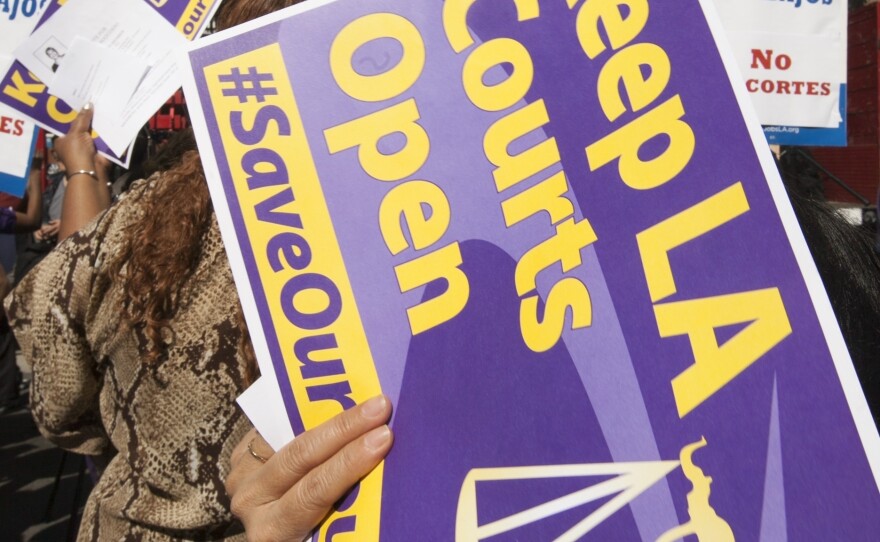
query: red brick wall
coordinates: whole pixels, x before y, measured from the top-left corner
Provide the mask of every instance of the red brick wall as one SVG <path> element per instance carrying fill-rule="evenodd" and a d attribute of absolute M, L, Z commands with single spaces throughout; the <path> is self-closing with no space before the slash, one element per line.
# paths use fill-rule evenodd
<path fill-rule="evenodd" d="M 848 146 L 843 148 L 814 148 L 810 149 L 816 160 L 866 198 L 876 203 L 880 178 L 880 111 L 878 107 L 878 49 L 878 4 L 873 4 L 851 12 L 849 20 L 847 123 Z M 830 201 L 854 202 L 858 201 L 832 182 L 825 181 L 825 190 Z"/>

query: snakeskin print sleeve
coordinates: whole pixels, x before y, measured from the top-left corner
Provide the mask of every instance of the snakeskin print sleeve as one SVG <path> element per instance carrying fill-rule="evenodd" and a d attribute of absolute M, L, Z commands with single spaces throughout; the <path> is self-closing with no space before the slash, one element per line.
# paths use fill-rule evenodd
<path fill-rule="evenodd" d="M 101 388 L 102 360 L 92 351 L 86 332 L 94 303 L 102 297 L 106 289 L 97 284 L 96 267 L 99 263 L 108 230 L 118 212 L 115 206 L 98 217 L 90 224 L 56 248 L 21 281 L 5 301 L 7 313 L 26 361 L 32 366 L 31 411 L 42 434 L 62 448 L 89 455 L 101 454 L 109 442 L 102 424 L 98 399 Z"/>

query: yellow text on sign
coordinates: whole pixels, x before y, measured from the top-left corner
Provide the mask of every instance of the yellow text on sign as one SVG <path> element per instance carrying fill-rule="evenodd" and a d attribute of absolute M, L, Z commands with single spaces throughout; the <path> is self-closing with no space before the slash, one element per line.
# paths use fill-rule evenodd
<path fill-rule="evenodd" d="M 279 45 L 273 44 L 206 67 L 204 72 L 219 129 L 222 145 L 231 178 L 231 186 L 223 186 L 233 214 L 243 217 L 235 229 L 240 244 L 246 244 L 252 252 L 256 269 L 248 269 L 250 283 L 255 285 L 255 298 L 265 297 L 268 314 L 261 314 L 261 327 L 268 337 L 276 338 L 305 430 L 311 429 L 339 412 L 382 392 L 326 203 Z M 321 530 L 344 527 L 357 540 L 378 540 L 382 471 L 381 466 L 361 482 L 355 501 L 343 511 L 338 511 L 325 522 Z"/>

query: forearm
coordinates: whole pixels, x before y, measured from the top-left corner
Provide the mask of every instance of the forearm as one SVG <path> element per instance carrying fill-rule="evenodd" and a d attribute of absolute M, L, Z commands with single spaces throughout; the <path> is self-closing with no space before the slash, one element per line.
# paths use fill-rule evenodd
<path fill-rule="evenodd" d="M 107 184 L 85 173 L 74 174 L 78 169 L 68 169 L 69 174 L 67 186 L 62 205 L 62 212 L 59 233 L 59 241 L 63 240 L 79 230 L 88 223 L 96 216 L 108 208 L 110 201 L 110 193 Z"/>
<path fill-rule="evenodd" d="M 39 214 L 35 217 L 27 213 L 20 212 L 16 212 L 16 221 L 13 229 L 13 233 L 18 233 L 29 232 L 38 229 L 40 222 L 40 216 Z"/>
<path fill-rule="evenodd" d="M 13 229 L 16 233 L 36 230 L 41 226 L 42 196 L 40 181 L 40 169 L 35 169 L 31 171 L 26 194 L 25 211 L 16 211 L 16 221 Z"/>
<path fill-rule="evenodd" d="M 5 299 L 5 298 L 11 290 L 11 285 L 7 274 L 5 270 L 1 264 L 0 267 L 0 299 Z"/>
<path fill-rule="evenodd" d="M 61 223 L 58 236 L 60 241 L 78 231 L 96 216 L 109 207 L 110 197 L 106 175 L 106 163 L 102 163 L 96 152 L 90 129 L 93 111 L 88 104 L 77 116 L 66 135 L 56 140 L 55 149 L 67 172 L 67 186 L 62 205 Z"/>

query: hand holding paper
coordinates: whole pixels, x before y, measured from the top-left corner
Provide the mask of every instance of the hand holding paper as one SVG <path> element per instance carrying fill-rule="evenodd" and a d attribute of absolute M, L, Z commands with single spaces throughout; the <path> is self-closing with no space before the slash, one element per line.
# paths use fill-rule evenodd
<path fill-rule="evenodd" d="M 63 218 L 59 230 L 59 240 L 62 240 L 76 232 L 109 206 L 110 202 L 110 195 L 105 176 L 96 172 L 97 156 L 90 128 L 94 110 L 90 106 L 83 109 L 72 124 L 67 135 L 56 140 L 56 152 L 66 168 L 69 183 L 64 198 L 62 213 Z M 106 168 L 106 162 L 100 166 Z"/>
<path fill-rule="evenodd" d="M 113 85 L 125 84 L 109 107 L 95 119 L 97 132 L 113 152 L 121 155 L 143 125 L 180 85 L 181 79 L 177 56 L 184 48 L 186 40 L 166 19 L 142 0 L 69 0 L 60 10 L 37 29 L 16 51 L 17 59 L 44 82 L 51 81 L 52 93 L 60 86 L 65 98 L 83 101 L 94 99 L 101 103 L 111 99 Z M 66 68 L 71 63 L 77 64 L 73 74 Z M 130 57 L 137 57 L 139 62 L 129 62 Z M 78 39 L 89 43 L 76 45 Z M 100 51 L 98 46 L 115 52 Z M 86 48 L 79 54 L 75 48 Z M 144 74 L 144 65 L 151 68 Z M 72 76 L 73 80 L 69 82 L 63 80 Z"/>
<path fill-rule="evenodd" d="M 96 149 L 90 132 L 94 111 L 90 104 L 86 104 L 75 120 L 71 125 L 68 134 L 55 140 L 55 149 L 60 161 L 64 163 L 68 173 L 80 170 L 94 171 L 95 167 L 95 159 Z"/>

